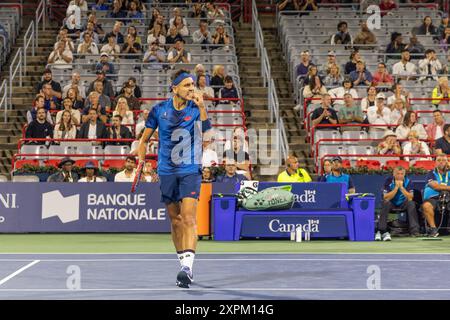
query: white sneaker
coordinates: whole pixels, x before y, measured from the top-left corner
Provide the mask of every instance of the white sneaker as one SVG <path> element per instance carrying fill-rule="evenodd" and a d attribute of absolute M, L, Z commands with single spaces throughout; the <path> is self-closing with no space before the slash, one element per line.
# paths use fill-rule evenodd
<path fill-rule="evenodd" d="M 391 241 L 391 236 L 389 232 L 385 232 L 382 236 L 382 240 L 385 241 Z"/>
<path fill-rule="evenodd" d="M 375 236 L 375 241 L 381 241 L 382 239 L 381 238 L 381 234 L 378 230 Z"/>

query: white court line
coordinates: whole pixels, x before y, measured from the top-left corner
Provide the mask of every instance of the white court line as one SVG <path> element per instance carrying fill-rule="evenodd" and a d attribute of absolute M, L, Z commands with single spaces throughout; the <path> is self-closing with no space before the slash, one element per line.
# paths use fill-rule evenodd
<path fill-rule="evenodd" d="M 401 253 L 384 253 L 378 252 L 374 253 L 364 252 L 360 253 L 340 252 L 333 252 L 335 253 L 327 252 L 226 252 L 222 253 L 214 252 L 201 252 L 199 251 L 198 255 L 450 255 L 450 252 L 444 253 L 432 253 L 428 252 L 422 253 L 413 253 L 409 252 Z M 90 252 L 68 253 L 62 252 L 54 253 L 56 252 L 44 253 L 4 253 L 3 251 L 0 255 L 44 255 L 175 255 L 175 252 L 162 252 L 158 253 L 150 252 L 137 252 L 95 253 Z"/>
<path fill-rule="evenodd" d="M 40 260 L 34 260 L 34 261 L 30 263 L 19 269 L 13 273 L 6 277 L 0 280 L 0 286 L 2 285 L 19 274 L 40 262 Z"/>
<path fill-rule="evenodd" d="M 276 291 L 292 291 L 290 292 L 299 291 L 364 291 L 373 292 L 400 291 L 404 292 L 409 291 L 427 291 L 450 292 L 450 288 L 403 288 L 381 289 L 353 288 L 191 288 L 190 289 L 174 288 L 99 288 L 73 290 L 67 289 L 39 289 L 41 288 L 33 289 L 29 288 L 17 289 L 0 289 L 0 292 L 66 292 L 70 293 L 89 292 L 121 292 L 119 291 L 140 292 L 169 291 L 200 292 L 229 291 Z"/>
<path fill-rule="evenodd" d="M 333 261 L 366 262 L 450 262 L 450 260 L 440 259 L 432 259 L 428 260 L 420 259 L 388 259 L 352 258 L 344 259 L 346 258 L 274 258 L 196 258 L 195 261 L 217 261 L 221 262 L 234 261 Z M 159 262 L 168 261 L 175 261 L 177 258 L 166 258 L 144 259 L 118 258 L 113 259 L 40 259 L 41 262 L 148 262 L 155 261 Z M 18 259 L 0 259 L 0 262 L 19 262 L 28 261 L 30 260 Z"/>

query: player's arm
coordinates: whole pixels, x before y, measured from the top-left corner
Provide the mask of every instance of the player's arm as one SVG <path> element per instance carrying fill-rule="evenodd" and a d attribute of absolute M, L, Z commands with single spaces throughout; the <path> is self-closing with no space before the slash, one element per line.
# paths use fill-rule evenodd
<path fill-rule="evenodd" d="M 139 142 L 138 149 L 138 156 L 139 162 L 141 162 L 145 161 L 145 159 L 147 148 L 147 144 L 153 134 L 155 130 L 152 128 L 145 128 L 145 129 Z"/>

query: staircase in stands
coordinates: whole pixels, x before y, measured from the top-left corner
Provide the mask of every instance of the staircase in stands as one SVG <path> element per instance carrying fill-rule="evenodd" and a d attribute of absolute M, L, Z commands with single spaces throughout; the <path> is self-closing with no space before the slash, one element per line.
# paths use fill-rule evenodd
<path fill-rule="evenodd" d="M 45 33 L 40 28 L 39 33 L 38 46 L 35 52 L 35 57 L 31 56 L 31 52 L 27 57 L 27 66 L 24 70 L 24 74 L 22 86 L 20 87 L 18 78 L 13 81 L 12 109 L 8 113 L 8 122 L 0 124 L 0 173 L 9 176 L 11 169 L 11 161 L 13 154 L 17 153 L 17 144 L 22 135 L 22 128 L 24 123 L 26 123 L 26 112 L 30 109 L 35 93 L 35 87 L 38 82 L 41 81 L 41 77 L 46 65 L 48 57 L 56 40 L 56 37 L 59 29 L 57 23 L 51 22 L 47 22 Z M 18 49 L 23 46 L 23 36 L 34 16 L 29 16 L 25 15 L 24 20 L 23 27 L 17 40 L 13 50 L 3 70 L 0 74 L 0 79 L 9 79 L 9 66 Z M 33 1 L 27 1 L 31 3 L 36 3 Z"/>

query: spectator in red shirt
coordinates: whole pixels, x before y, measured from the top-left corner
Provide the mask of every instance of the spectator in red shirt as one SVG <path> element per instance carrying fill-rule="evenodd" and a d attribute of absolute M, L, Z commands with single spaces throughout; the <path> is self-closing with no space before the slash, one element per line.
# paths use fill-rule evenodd
<path fill-rule="evenodd" d="M 379 7 L 381 11 L 381 15 L 382 17 L 389 13 L 387 12 L 397 8 L 397 6 L 393 0 L 382 0 L 379 6 Z"/>
<path fill-rule="evenodd" d="M 376 86 L 383 85 L 392 86 L 394 83 L 394 78 L 389 74 L 385 63 L 381 62 L 378 65 L 377 71 L 373 74 L 372 84 Z"/>

